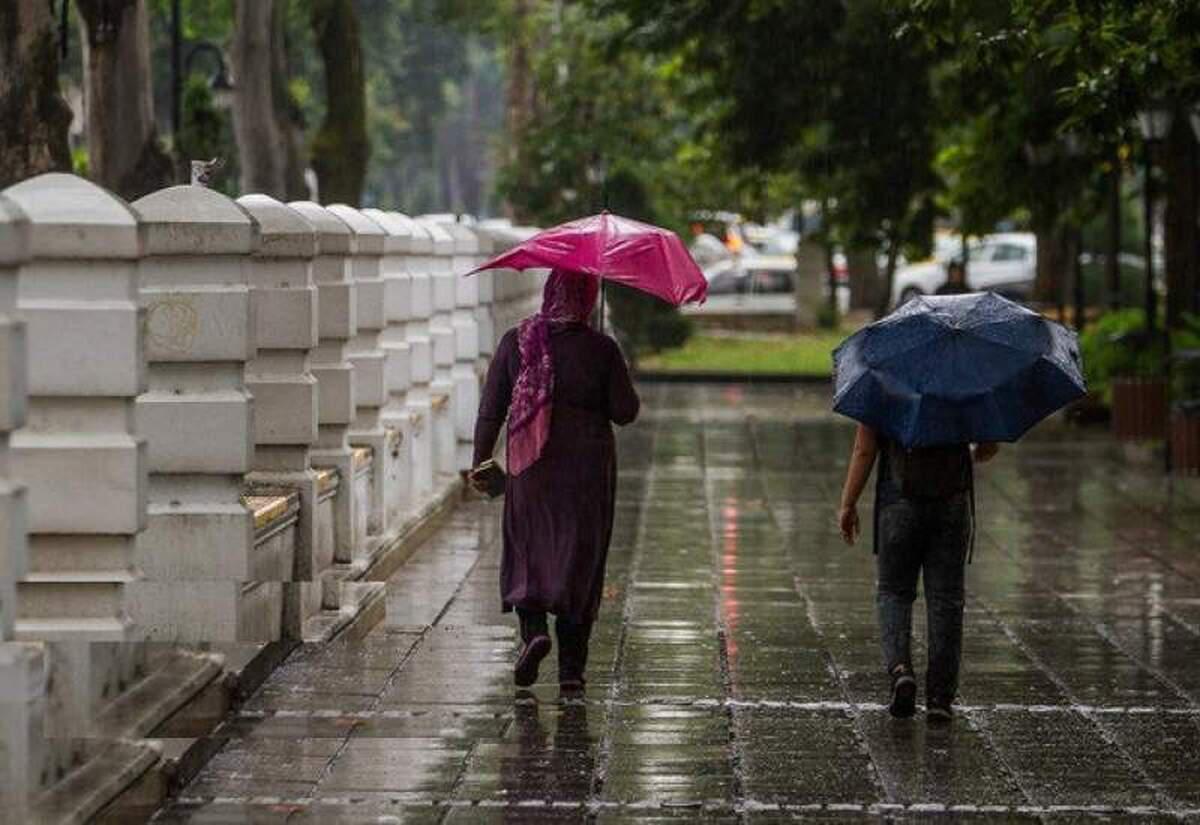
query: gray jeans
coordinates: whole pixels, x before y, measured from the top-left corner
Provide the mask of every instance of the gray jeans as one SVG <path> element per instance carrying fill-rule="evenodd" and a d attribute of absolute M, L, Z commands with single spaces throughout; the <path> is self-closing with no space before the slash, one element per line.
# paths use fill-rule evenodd
<path fill-rule="evenodd" d="M 952 701 L 956 696 L 961 658 L 966 558 L 972 526 L 969 495 L 964 493 L 945 500 L 927 500 L 899 498 L 884 505 L 878 514 L 877 602 L 885 664 L 889 672 L 899 664 L 911 665 L 911 640 L 912 606 L 916 597 L 918 580 L 923 570 L 928 629 L 928 664 L 926 676 L 926 696 Z"/>

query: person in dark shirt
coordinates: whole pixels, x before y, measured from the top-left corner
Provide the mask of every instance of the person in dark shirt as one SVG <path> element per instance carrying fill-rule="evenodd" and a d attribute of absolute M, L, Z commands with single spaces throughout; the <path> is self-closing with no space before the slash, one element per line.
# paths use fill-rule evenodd
<path fill-rule="evenodd" d="M 950 295 L 965 294 L 972 291 L 968 285 L 966 279 L 965 267 L 960 260 L 952 260 L 947 267 L 947 280 L 935 290 L 935 295 Z"/>
<path fill-rule="evenodd" d="M 876 597 L 884 661 L 891 683 L 889 710 L 894 717 L 905 718 L 915 714 L 916 685 L 911 658 L 912 608 L 919 580 L 923 575 L 928 627 L 928 663 L 926 677 L 926 717 L 931 722 L 950 720 L 957 690 L 961 658 L 966 563 L 974 532 L 974 489 L 972 464 L 991 460 L 998 448 L 996 444 L 962 445 L 906 449 L 867 426 L 859 424 L 841 500 L 838 523 L 845 543 L 853 545 L 859 534 L 857 503 L 878 458 L 875 506 L 875 545 L 878 572 Z"/>
<path fill-rule="evenodd" d="M 545 284 L 542 309 L 503 336 L 491 363 L 483 390 L 475 431 L 473 467 L 478 468 L 492 456 L 502 427 L 507 419 L 507 454 L 500 589 L 504 611 L 518 612 L 522 643 L 514 670 L 515 684 L 525 688 L 537 680 L 538 666 L 551 648 L 546 614 L 555 614 L 560 688 L 565 691 L 582 690 L 591 627 L 599 609 L 614 515 L 617 466 L 612 424 L 625 425 L 635 420 L 641 406 L 622 354 L 613 339 L 587 325 L 599 293 L 597 277 L 555 269 Z M 472 471 L 472 485 L 483 488 Z"/>

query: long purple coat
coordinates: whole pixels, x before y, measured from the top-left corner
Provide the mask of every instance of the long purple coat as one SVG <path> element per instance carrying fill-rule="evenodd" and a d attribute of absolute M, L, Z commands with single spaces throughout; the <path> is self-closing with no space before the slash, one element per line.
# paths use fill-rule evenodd
<path fill-rule="evenodd" d="M 636 418 L 640 403 L 619 348 L 612 339 L 581 324 L 556 324 L 551 327 L 550 346 L 555 374 L 550 436 L 539 459 L 518 477 L 510 476 L 506 485 L 503 521 L 504 548 L 500 581 L 504 611 L 520 608 L 547 612 L 579 622 L 594 620 L 601 600 L 607 554 L 612 531 L 617 470 L 612 422 L 623 426 Z M 520 367 L 517 331 L 512 329 L 502 338 L 490 367 L 483 392 L 475 433 L 475 466 L 491 457 L 507 414 Z"/>

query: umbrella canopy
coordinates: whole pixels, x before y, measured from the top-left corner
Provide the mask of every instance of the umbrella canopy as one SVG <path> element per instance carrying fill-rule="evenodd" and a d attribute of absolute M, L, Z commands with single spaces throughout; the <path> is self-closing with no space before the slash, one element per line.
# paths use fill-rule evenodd
<path fill-rule="evenodd" d="M 677 306 L 689 302 L 703 302 L 707 293 L 707 282 L 698 266 L 676 234 L 665 229 L 605 212 L 547 229 L 468 273 L 497 268 L 523 269 L 538 268 L 558 268 L 591 274 L 641 290 Z"/>
<path fill-rule="evenodd" d="M 1086 393 L 1075 332 L 991 292 L 915 298 L 887 317 L 850 336 L 834 353 L 835 385 L 834 410 L 869 426 L 908 447 L 987 442 L 1015 441 L 1037 422 Z"/>

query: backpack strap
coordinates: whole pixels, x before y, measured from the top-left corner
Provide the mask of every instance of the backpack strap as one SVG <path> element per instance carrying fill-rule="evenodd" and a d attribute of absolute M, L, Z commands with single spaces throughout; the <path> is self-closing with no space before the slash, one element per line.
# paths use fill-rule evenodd
<path fill-rule="evenodd" d="M 975 490 L 974 467 L 970 466 L 970 478 L 968 491 L 970 506 L 970 516 L 971 520 L 967 561 L 968 565 L 972 562 L 976 536 L 976 513 Z"/>

